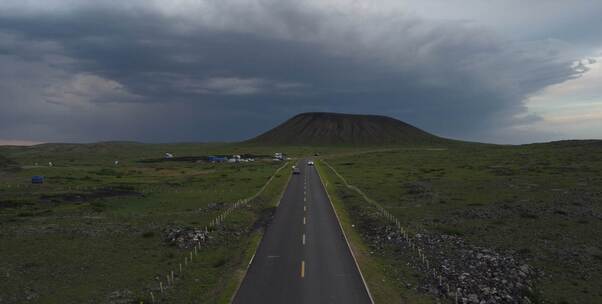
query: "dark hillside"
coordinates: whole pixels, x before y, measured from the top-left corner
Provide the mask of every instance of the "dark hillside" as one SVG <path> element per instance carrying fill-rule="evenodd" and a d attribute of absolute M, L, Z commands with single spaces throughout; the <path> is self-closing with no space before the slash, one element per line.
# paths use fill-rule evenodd
<path fill-rule="evenodd" d="M 250 143 L 274 145 L 384 145 L 409 144 L 420 144 L 441 143 L 451 141 L 433 135 L 401 121 L 386 116 L 370 115 L 362 115 L 314 112 L 315 113 L 304 113 L 297 115 L 278 126 L 248 141 Z"/>
<path fill-rule="evenodd" d="M 19 168 L 17 163 L 10 159 L 2 155 L 0 155 L 0 171 L 15 171 Z"/>

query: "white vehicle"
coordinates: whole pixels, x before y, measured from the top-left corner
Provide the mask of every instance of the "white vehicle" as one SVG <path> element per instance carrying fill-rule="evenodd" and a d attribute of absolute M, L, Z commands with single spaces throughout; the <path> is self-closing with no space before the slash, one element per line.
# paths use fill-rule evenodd
<path fill-rule="evenodd" d="M 309 166 L 313 166 L 314 164 L 314 162 L 312 161 L 308 161 L 307 164 Z"/>

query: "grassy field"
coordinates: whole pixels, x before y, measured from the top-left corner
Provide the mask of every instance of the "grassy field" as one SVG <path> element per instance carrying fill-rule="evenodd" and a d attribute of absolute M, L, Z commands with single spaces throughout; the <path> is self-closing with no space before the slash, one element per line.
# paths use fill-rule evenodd
<path fill-rule="evenodd" d="M 416 291 L 401 283 L 398 279 L 401 273 L 410 278 L 417 278 L 420 274 L 407 267 L 402 260 L 398 259 L 391 254 L 374 254 L 368 240 L 362 238 L 360 227 L 356 227 L 357 219 L 356 209 L 365 207 L 365 202 L 351 191 L 341 186 L 341 182 L 337 178 L 329 169 L 319 162 L 316 166 L 338 216 L 349 243 L 375 303 L 432 303 L 434 298 Z M 379 220 L 371 218 L 368 220 Z"/>
<path fill-rule="evenodd" d="M 0 287 L 0 303 L 21 303 L 27 301 L 40 303 L 151 303 L 150 291 L 154 297 L 180 303 L 227 303 L 240 277 L 235 274 L 241 266 L 246 252 L 253 250 L 261 233 L 290 174 L 289 167 L 279 172 L 262 194 L 247 205 L 232 212 L 223 225 L 211 230 L 191 264 L 187 262 L 181 274 L 178 269 L 193 248 L 181 248 L 166 240 L 168 229 L 205 229 L 214 218 L 238 200 L 254 195 L 282 164 L 260 156 L 273 154 L 273 150 L 224 145 L 147 145 L 131 143 L 103 143 L 87 145 L 44 145 L 33 147 L 0 147 Z M 253 153 L 259 156 L 255 162 L 230 164 L 215 164 L 191 161 L 161 161 L 165 151 L 179 156 L 196 156 Z M 166 285 L 166 276 L 175 270 L 175 283 L 161 295 L 159 281 Z M 34 175 L 43 175 L 47 179 L 43 185 L 32 185 L 29 179 Z"/>
<path fill-rule="evenodd" d="M 351 183 L 382 205 L 413 233 L 454 236 L 476 246 L 510 253 L 520 261 L 534 267 L 538 272 L 535 288 L 530 297 L 534 301 L 544 303 L 602 303 L 602 247 L 600 242 L 602 235 L 602 143 L 581 141 L 519 146 L 455 145 L 438 149 L 401 149 L 372 153 L 325 157 L 326 161 Z M 405 294 L 416 276 L 409 269 L 405 274 L 403 256 L 384 246 L 377 255 L 381 265 L 390 266 L 389 279 L 400 279 L 409 285 L 399 287 L 400 293 Z M 370 207 L 360 196 L 343 186 L 342 182 L 330 176 L 336 187 L 330 191 L 342 199 L 352 221 L 361 222 L 374 213 L 361 211 Z M 372 245 L 372 240 L 364 239 L 364 243 Z M 414 302 L 408 294 L 409 303 Z"/>
<path fill-rule="evenodd" d="M 602 245 L 602 158 L 600 142 L 579 141 L 525 146 L 502 146 L 454 143 L 438 147 L 268 147 L 256 145 L 103 143 L 82 145 L 52 144 L 29 147 L 0 147 L 0 303 L 151 303 L 150 292 L 157 299 L 177 303 L 227 303 L 237 287 L 258 242 L 290 174 L 289 167 L 279 172 L 264 192 L 246 207 L 236 209 L 221 226 L 210 230 L 199 251 L 180 274 L 179 268 L 193 248 L 183 248 L 165 239 L 170 230 L 204 229 L 212 220 L 238 200 L 255 194 L 283 163 L 270 160 L 274 152 L 284 152 L 293 157 L 318 154 L 326 163 L 320 163 L 320 170 L 377 303 L 429 303 L 439 301 L 425 287 L 424 270 L 412 266 L 417 259 L 398 246 L 387 241 L 387 223 L 378 212 L 323 164 L 327 164 L 394 215 L 414 235 L 449 236 L 472 245 L 505 253 L 537 269 L 535 289 L 528 294 L 535 303 L 599 303 L 602 299 Z M 200 160 L 204 155 L 254 154 L 256 162 L 230 164 L 212 164 Z M 175 283 L 161 295 L 159 281 L 166 285 L 170 271 L 175 271 Z M 45 175 L 45 185 L 31 185 L 32 175 Z M 163 161 L 165 152 L 174 153 L 181 161 Z"/>

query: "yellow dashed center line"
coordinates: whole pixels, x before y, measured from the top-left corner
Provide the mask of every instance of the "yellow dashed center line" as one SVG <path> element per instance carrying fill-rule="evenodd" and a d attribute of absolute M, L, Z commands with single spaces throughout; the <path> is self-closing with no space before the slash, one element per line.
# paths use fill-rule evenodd
<path fill-rule="evenodd" d="M 302 261 L 301 264 L 301 272 L 300 274 L 301 278 L 304 278 L 305 274 L 305 261 Z"/>

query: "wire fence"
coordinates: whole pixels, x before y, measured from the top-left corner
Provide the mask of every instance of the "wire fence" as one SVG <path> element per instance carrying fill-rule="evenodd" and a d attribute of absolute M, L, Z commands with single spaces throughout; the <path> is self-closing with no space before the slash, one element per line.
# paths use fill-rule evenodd
<path fill-rule="evenodd" d="M 344 184 L 347 188 L 356 192 L 366 201 L 374 206 L 385 219 L 388 223 L 393 225 L 403 238 L 404 240 L 426 270 L 425 275 L 426 277 L 430 277 L 437 283 L 439 288 L 446 291 L 443 295 L 452 299 L 454 303 L 458 303 L 461 293 L 461 289 L 455 286 L 450 286 L 448 283 L 443 286 L 442 267 L 438 267 L 431 262 L 425 253 L 425 250 L 419 246 L 418 242 L 414 239 L 408 231 L 394 215 L 389 212 L 376 201 L 368 196 L 359 188 L 347 182 L 347 181 L 340 173 L 324 160 L 322 161 Z"/>
<path fill-rule="evenodd" d="M 174 288 L 177 278 L 175 274 L 178 274 L 179 278 L 186 270 L 189 267 L 195 262 L 201 248 L 201 243 L 208 239 L 205 237 L 197 240 L 193 248 L 188 252 L 184 256 L 181 263 L 179 263 L 177 269 L 168 271 L 165 275 L 165 277 L 159 276 L 158 289 L 160 295 L 155 295 L 151 290 L 150 295 L 151 303 L 158 303 L 160 296 L 163 296 L 170 289 Z M 256 193 L 249 197 L 241 199 L 232 204 L 208 223 L 205 227 L 205 236 L 209 234 L 209 231 L 223 224 L 232 213 L 238 209 L 245 206 L 252 201 L 261 195 L 281 170 L 288 166 L 289 162 L 287 162 L 280 167 L 279 167 L 260 189 Z"/>

